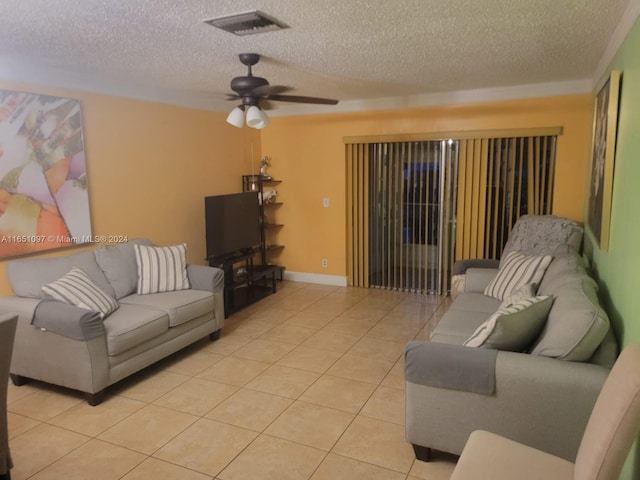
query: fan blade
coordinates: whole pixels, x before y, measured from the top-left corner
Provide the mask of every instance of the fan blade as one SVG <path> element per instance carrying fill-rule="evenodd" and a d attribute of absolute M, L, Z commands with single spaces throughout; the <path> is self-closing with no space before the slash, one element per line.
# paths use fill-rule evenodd
<path fill-rule="evenodd" d="M 265 111 L 269 111 L 274 109 L 275 108 L 274 104 L 269 101 L 268 100 L 263 98 L 263 99 L 260 100 L 260 108 Z"/>
<path fill-rule="evenodd" d="M 314 104 L 335 105 L 338 103 L 338 100 L 332 99 L 312 97 L 302 96 L 280 95 L 271 95 L 267 97 L 270 101 L 271 100 L 300 103 Z"/>
<path fill-rule="evenodd" d="M 235 94 L 226 94 L 226 100 L 228 101 L 237 100 L 241 98 L 239 95 Z"/>
<path fill-rule="evenodd" d="M 251 92 L 252 95 L 263 97 L 268 97 L 272 95 L 280 94 L 292 90 L 292 87 L 275 85 L 273 86 L 269 85 L 266 85 L 255 88 Z"/>

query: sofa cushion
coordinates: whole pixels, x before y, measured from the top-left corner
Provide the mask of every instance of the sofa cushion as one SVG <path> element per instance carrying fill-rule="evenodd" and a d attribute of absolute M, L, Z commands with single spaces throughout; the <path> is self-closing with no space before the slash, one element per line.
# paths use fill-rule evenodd
<path fill-rule="evenodd" d="M 138 277 L 136 259 L 134 247 L 135 244 L 148 246 L 152 245 L 150 241 L 146 239 L 134 239 L 127 242 L 111 245 L 99 246 L 94 252 L 96 261 L 111 285 L 115 293 L 115 298 L 119 299 L 136 291 Z"/>
<path fill-rule="evenodd" d="M 93 251 L 84 251 L 74 254 L 52 258 L 35 258 L 12 260 L 7 265 L 7 276 L 15 294 L 22 297 L 37 298 L 45 298 L 46 295 L 42 292 L 42 286 L 55 281 L 70 271 L 75 266 L 83 271 L 110 296 L 115 297 L 115 293 L 105 275 L 96 262 Z"/>
<path fill-rule="evenodd" d="M 99 313 L 100 318 L 104 318 L 114 311 L 118 308 L 118 304 L 116 300 L 102 289 L 84 272 L 78 268 L 72 268 L 72 270 L 57 280 L 42 287 L 42 291 L 47 295 L 59 301 L 85 309 Z"/>
<path fill-rule="evenodd" d="M 455 300 L 450 307 L 450 310 L 456 310 L 474 312 L 481 312 L 486 314 L 485 319 L 499 308 L 501 302 L 495 298 L 478 293 L 471 293 L 467 292 L 459 295 Z"/>
<path fill-rule="evenodd" d="M 137 294 L 145 294 L 167 292 L 190 288 L 186 267 L 186 243 L 167 247 L 153 247 L 138 245 L 134 245 L 138 273 Z"/>
<path fill-rule="evenodd" d="M 549 311 L 553 302 L 553 296 L 538 296 L 522 300 L 508 307 L 499 310 L 485 322 L 465 341 L 464 346 L 490 348 L 501 350 L 520 352 L 528 348 L 538 336 L 545 323 Z"/>
<path fill-rule="evenodd" d="M 561 244 L 552 253 L 553 259 L 546 271 L 542 280 L 538 288 L 538 294 L 552 294 L 564 284 L 584 278 L 588 277 L 585 264 L 580 254 L 576 248 L 568 244 Z"/>
<path fill-rule="evenodd" d="M 574 361 L 587 361 L 593 354 L 609 330 L 609 319 L 599 303 L 597 295 L 597 285 L 593 279 L 587 277 L 562 285 L 555 292 L 556 298 L 548 316 L 546 324 L 538 340 L 531 350 L 531 354 L 540 355 Z"/>
<path fill-rule="evenodd" d="M 459 341 L 453 342 L 461 345 L 469 336 L 495 312 L 488 313 L 477 311 L 469 311 L 454 309 L 449 309 L 431 333 L 430 339 L 434 341 L 436 336 L 440 336 L 440 338 L 449 337 L 460 337 Z"/>
<path fill-rule="evenodd" d="M 165 333 L 169 327 L 169 319 L 167 314 L 161 310 L 134 305 L 121 304 L 120 308 L 110 316 L 104 320 L 104 324 L 107 337 L 107 347 L 109 356 L 116 356 L 147 341 Z"/>
<path fill-rule="evenodd" d="M 533 282 L 522 286 L 516 290 L 512 291 L 503 301 L 500 305 L 499 310 L 506 308 L 519 303 L 525 300 L 532 298 L 536 296 L 536 286 Z"/>
<path fill-rule="evenodd" d="M 123 298 L 119 301 L 123 304 L 136 305 L 143 306 L 160 310 L 166 313 L 169 317 L 169 326 L 172 327 L 185 323 L 193 319 L 212 312 L 214 308 L 214 298 L 212 293 L 200 290 L 190 290 L 185 290 L 144 295 L 133 294 Z"/>
<path fill-rule="evenodd" d="M 484 294 L 498 299 L 503 300 L 514 291 L 525 285 L 530 283 L 539 284 L 544 274 L 552 259 L 550 255 L 536 256 L 527 256 L 517 252 L 510 252 L 502 259 L 499 271 L 486 288 Z"/>

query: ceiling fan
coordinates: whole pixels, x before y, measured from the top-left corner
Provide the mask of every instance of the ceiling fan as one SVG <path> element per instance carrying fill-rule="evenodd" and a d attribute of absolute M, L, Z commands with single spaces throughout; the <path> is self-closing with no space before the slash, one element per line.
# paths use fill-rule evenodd
<path fill-rule="evenodd" d="M 231 80 L 230 87 L 235 93 L 227 95 L 227 100 L 241 100 L 241 105 L 235 108 L 229 115 L 226 121 L 239 128 L 243 125 L 244 116 L 243 114 L 246 109 L 246 121 L 249 126 L 255 128 L 264 128 L 268 122 L 268 118 L 263 111 L 269 101 L 280 101 L 311 104 L 336 105 L 338 100 L 325 98 L 289 95 L 281 95 L 293 89 L 287 86 L 272 85 L 264 78 L 252 75 L 252 66 L 256 65 L 260 59 L 260 55 L 253 53 L 245 53 L 239 55 L 240 62 L 248 67 L 248 72 L 246 76 L 238 76 Z"/>

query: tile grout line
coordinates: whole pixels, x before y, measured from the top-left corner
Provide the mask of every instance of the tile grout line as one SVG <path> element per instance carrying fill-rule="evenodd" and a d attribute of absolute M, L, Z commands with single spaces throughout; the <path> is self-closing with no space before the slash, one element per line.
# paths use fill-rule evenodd
<path fill-rule="evenodd" d="M 14 412 L 13 413 L 40 423 L 20 433 L 21 435 L 44 423 L 45 424 L 87 437 L 87 440 L 78 446 L 52 462 L 34 474 L 38 474 L 43 470 L 58 462 L 73 452 L 85 445 L 93 439 L 110 443 L 116 446 L 143 456 L 144 458 L 127 472 L 122 476 L 125 476 L 149 458 L 153 458 L 173 465 L 206 475 L 210 474 L 191 469 L 183 465 L 154 457 L 157 452 L 201 419 L 214 420 L 205 417 L 221 404 L 241 389 L 254 390 L 246 386 L 253 380 L 247 381 L 243 386 L 232 385 L 237 389 L 226 397 L 218 402 L 209 410 L 202 414 L 196 414 L 171 407 L 164 407 L 160 405 L 156 405 L 154 402 L 166 395 L 176 390 L 186 382 L 192 379 L 199 379 L 227 385 L 223 382 L 215 381 L 201 378 L 196 376 L 222 360 L 222 358 L 209 366 L 204 368 L 196 373 L 192 372 L 188 374 L 170 371 L 171 364 L 161 370 L 187 377 L 184 381 L 150 401 L 142 401 L 137 399 L 133 399 L 120 394 L 114 394 L 118 396 L 136 401 L 141 401 L 144 405 L 107 428 L 94 435 L 88 435 L 63 427 L 49 423 L 53 419 L 73 408 L 78 404 L 73 405 L 45 421 L 40 420 Z M 388 378 L 391 372 L 396 366 L 401 358 L 402 354 L 397 357 L 394 361 L 389 361 L 392 365 L 386 372 L 379 381 L 375 383 L 367 381 L 357 380 L 347 377 L 328 373 L 331 368 L 348 354 L 360 342 L 365 338 L 370 338 L 374 340 L 395 343 L 401 343 L 395 339 L 392 340 L 384 337 L 374 337 L 368 336 L 372 329 L 382 321 L 389 320 L 391 313 L 408 297 L 406 296 L 397 300 L 392 307 L 385 308 L 386 313 L 379 319 L 359 335 L 348 334 L 356 339 L 350 347 L 341 352 L 331 351 L 340 354 L 330 365 L 321 372 L 314 371 L 303 368 L 291 367 L 285 367 L 301 371 L 317 373 L 318 377 L 294 398 L 281 396 L 277 394 L 268 393 L 291 401 L 290 405 L 281 412 L 267 425 L 258 431 L 231 424 L 227 424 L 256 433 L 256 437 L 250 442 L 220 470 L 217 474 L 209 478 L 216 478 L 216 475 L 220 475 L 229 465 L 262 435 L 277 438 L 281 438 L 264 432 L 297 402 L 313 405 L 335 411 L 352 415 L 351 419 L 328 450 L 307 445 L 293 440 L 283 439 L 289 442 L 308 447 L 324 452 L 323 457 L 313 471 L 310 476 L 314 475 L 326 459 L 328 455 L 332 453 L 341 457 L 368 464 L 394 472 L 403 473 L 351 457 L 345 456 L 332 451 L 353 423 L 358 417 L 369 418 L 397 425 L 397 424 L 373 417 L 368 417 L 362 413 L 367 404 L 379 389 L 384 386 L 381 384 Z M 149 405 L 153 405 L 189 415 L 197 418 L 187 425 L 165 442 L 152 453 L 148 454 L 105 440 L 99 439 L 98 436 L 134 415 L 142 409 Z M 321 379 L 326 375 L 360 382 L 375 386 L 371 392 L 362 403 L 356 412 L 346 412 L 337 408 L 313 403 L 300 398 Z M 213 352 L 224 358 L 233 357 L 233 354 L 252 341 L 258 339 L 266 340 L 282 344 L 293 345 L 292 349 L 274 361 L 268 361 L 269 366 L 263 372 L 275 365 L 285 357 L 289 353 L 304 344 L 308 337 L 300 342 L 294 343 L 285 342 L 278 340 L 272 340 L 260 338 L 267 333 L 276 328 L 297 315 L 320 303 L 337 290 L 324 295 L 279 323 L 271 326 L 264 332 L 256 336 L 245 336 L 250 339 L 247 343 L 239 346 L 229 353 L 222 354 L 217 352 Z M 338 314 L 334 314 L 331 320 L 318 329 L 306 326 L 305 328 L 316 330 L 314 334 L 323 331 L 334 334 L 343 332 L 326 330 L 326 327 L 338 318 L 367 300 L 367 296 L 363 296 L 356 302 Z M 433 322 L 437 313 L 445 304 L 446 298 L 444 298 L 437 303 L 437 307 L 429 314 L 429 318 L 412 337 L 414 339 L 426 328 Z M 405 475 L 408 480 L 416 460 L 414 459 L 408 471 Z M 12 403 L 16 403 L 25 398 L 26 398 L 38 392 L 32 392 L 24 397 L 13 401 Z M 305 287 L 291 291 L 287 297 L 293 295 Z M 361 358 L 372 358 L 367 355 L 359 355 L 351 353 Z M 321 347 L 313 346 L 308 347 L 323 350 L 328 350 Z M 246 321 L 248 318 L 242 318 L 241 321 Z M 431 325 L 429 329 L 433 329 L 435 325 Z M 355 322 L 360 319 L 354 318 Z M 380 307 L 370 307 L 378 309 Z"/>

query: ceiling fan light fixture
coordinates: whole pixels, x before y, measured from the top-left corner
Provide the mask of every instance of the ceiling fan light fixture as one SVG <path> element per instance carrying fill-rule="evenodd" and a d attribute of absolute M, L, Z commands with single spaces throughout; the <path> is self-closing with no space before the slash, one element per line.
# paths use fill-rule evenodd
<path fill-rule="evenodd" d="M 265 127 L 269 124 L 269 118 L 266 114 L 262 109 L 259 109 L 260 114 L 261 122 L 258 127 L 257 125 L 256 127 L 257 129 L 261 129 Z"/>
<path fill-rule="evenodd" d="M 242 128 L 244 121 L 244 114 L 243 110 L 239 107 L 235 107 L 228 115 L 226 121 L 230 124 L 238 128 Z"/>
<path fill-rule="evenodd" d="M 256 106 L 250 106 L 246 113 L 246 122 L 249 127 L 254 128 L 263 128 L 265 125 L 261 113 L 264 113 Z"/>

